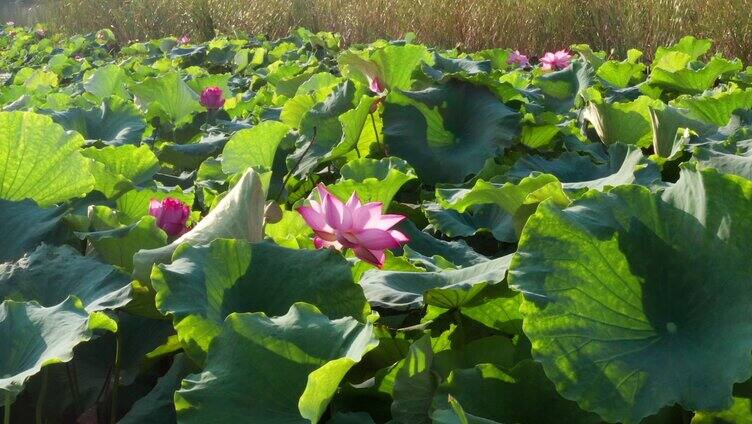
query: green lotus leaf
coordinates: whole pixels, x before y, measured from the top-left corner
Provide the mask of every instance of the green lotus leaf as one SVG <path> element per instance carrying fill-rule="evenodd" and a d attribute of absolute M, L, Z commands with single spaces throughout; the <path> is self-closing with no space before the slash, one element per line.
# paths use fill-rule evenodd
<path fill-rule="evenodd" d="M 489 231 L 497 241 L 516 242 L 518 237 L 515 232 L 513 216 L 494 204 L 485 204 L 472 206 L 462 213 L 455 210 L 442 208 L 437 203 L 424 204 L 424 212 L 429 222 L 433 228 L 449 237 L 470 237 L 482 231 Z"/>
<path fill-rule="evenodd" d="M 620 185 L 637 183 L 643 185 L 648 186 L 661 181 L 660 171 L 655 163 L 645 158 L 640 149 L 634 146 L 617 143 L 610 146 L 608 150 L 608 162 L 602 163 L 596 163 L 586 156 L 570 152 L 564 153 L 558 158 L 550 160 L 540 156 L 526 156 L 517 161 L 508 176 L 515 179 L 520 180 L 535 172 L 539 172 L 554 175 L 562 182 L 563 189 L 572 189 L 591 188 L 599 190 Z"/>
<path fill-rule="evenodd" d="M 93 188 L 95 181 L 90 172 L 90 162 L 80 154 L 80 148 L 85 142 L 79 134 L 66 131 L 48 117 L 29 112 L 0 112 L 0 157 L 5 157 L 4 164 L 0 173 L 0 199 L 11 200 L 33 199 L 43 208 L 76 197 L 82 197 Z"/>
<path fill-rule="evenodd" d="M 145 216 L 133 223 L 128 225 L 120 224 L 114 216 L 114 212 L 103 206 L 90 208 L 89 219 L 93 222 L 102 222 L 102 225 L 94 225 L 94 231 L 76 233 L 79 237 L 88 239 L 92 244 L 97 254 L 106 262 L 130 272 L 134 269 L 134 254 L 143 249 L 154 249 L 164 246 L 167 242 L 167 234 L 156 225 L 156 218 L 149 216 Z"/>
<path fill-rule="evenodd" d="M 286 315 L 268 319 L 263 313 L 235 313 L 228 317 L 221 332 L 211 347 L 203 372 L 187 377 L 174 397 L 179 423 L 242 422 L 246 421 L 284 424 L 318 422 L 343 377 L 351 367 L 360 361 L 363 355 L 378 344 L 371 324 L 363 324 L 350 317 L 331 320 L 311 305 L 299 303 L 291 306 Z"/>
<path fill-rule="evenodd" d="M 299 164 L 295 175 L 305 175 L 322 163 L 345 155 L 352 150 L 356 148 L 367 119 L 371 106 L 375 99 L 367 96 L 355 97 L 355 88 L 351 81 L 347 81 L 336 86 L 331 95 L 322 102 L 315 105 L 303 116 L 300 125 L 301 136 L 296 144 L 296 150 L 287 159 L 288 168 L 292 168 L 293 164 Z"/>
<path fill-rule="evenodd" d="M 425 303 L 446 308 L 455 308 L 469 302 L 483 290 L 486 286 L 496 284 L 504 280 L 511 259 L 509 255 L 496 259 L 459 269 L 453 269 L 429 272 L 412 272 L 371 270 L 366 272 L 359 282 L 368 301 L 373 306 L 397 310 L 420 309 Z"/>
<path fill-rule="evenodd" d="M 469 76 L 489 74 L 492 69 L 492 64 L 490 60 L 486 60 L 478 61 L 467 58 L 454 58 L 446 57 L 434 52 L 433 55 L 433 66 L 424 65 L 423 70 L 428 76 L 437 81 L 441 81 L 448 77 L 452 76 L 471 77 Z"/>
<path fill-rule="evenodd" d="M 394 45 L 388 45 L 371 53 L 357 53 L 350 51 L 344 53 L 338 57 L 338 63 L 345 66 L 346 71 L 345 75 L 357 80 L 367 86 L 368 82 L 366 76 L 377 77 L 391 90 L 410 90 L 412 83 L 412 74 L 422 62 L 431 62 L 431 55 L 425 46 L 409 44 L 404 46 Z"/>
<path fill-rule="evenodd" d="M 691 424 L 740 424 L 752 421 L 752 399 L 734 396 L 732 405 L 728 408 L 722 411 L 714 412 L 697 411 L 692 418 Z"/>
<path fill-rule="evenodd" d="M 736 154 L 717 151 L 702 147 L 698 147 L 693 151 L 693 156 L 701 168 L 714 168 L 724 173 L 740 176 L 752 180 L 752 157 L 749 152 L 742 154 Z"/>
<path fill-rule="evenodd" d="M 126 99 L 130 97 L 125 85 L 129 80 L 123 68 L 114 64 L 109 64 L 104 66 L 94 69 L 85 72 L 83 79 L 83 86 L 85 90 L 100 99 L 104 99 L 113 96 L 117 96 L 121 98 Z"/>
<path fill-rule="evenodd" d="M 83 256 L 74 249 L 68 246 L 53 247 L 43 243 L 35 250 L 14 263 L 0 264 L 0 297 L 17 301 L 35 301 L 46 307 L 54 306 L 64 301 L 69 295 L 73 295 L 82 301 L 88 312 L 119 308 L 126 305 L 130 300 L 130 276 L 121 273 L 111 266 L 101 262 L 90 256 Z"/>
<path fill-rule="evenodd" d="M 650 84 L 674 92 L 690 94 L 698 94 L 712 87 L 717 79 L 722 75 L 730 72 L 742 70 L 742 64 L 740 60 L 736 59 L 732 61 L 727 60 L 719 56 L 713 56 L 709 62 L 699 69 L 691 69 L 685 66 L 678 69 L 678 63 L 674 62 L 669 66 L 662 65 L 653 67 L 650 77 Z M 672 54 L 670 53 L 660 59 L 663 61 Z"/>
<path fill-rule="evenodd" d="M 538 88 L 543 96 L 541 104 L 548 109 L 557 113 L 565 113 L 572 109 L 578 101 L 578 97 L 588 89 L 592 84 L 593 76 L 593 69 L 585 63 L 577 60 L 572 62 L 571 66 L 559 71 L 550 72 L 537 77 L 533 80 L 533 85 Z"/>
<path fill-rule="evenodd" d="M 154 264 L 167 263 L 171 260 L 173 253 L 181 243 L 187 243 L 193 246 L 207 244 L 218 238 L 233 238 L 257 242 L 263 239 L 264 208 L 266 198 L 258 175 L 252 170 L 248 170 L 217 204 L 208 215 L 201 219 L 191 230 L 163 248 L 142 250 L 133 255 L 133 278 L 148 284 L 151 270 Z"/>
<path fill-rule="evenodd" d="M 421 231 L 410 221 L 404 221 L 398 225 L 398 229 L 406 235 L 411 241 L 406 245 L 412 250 L 428 257 L 436 256 L 440 256 L 458 266 L 463 267 L 479 264 L 486 262 L 488 258 L 476 252 L 463 241 L 448 241 L 437 239 L 427 232 Z"/>
<path fill-rule="evenodd" d="M 143 107 L 147 109 L 147 118 L 156 116 L 164 118 L 177 128 L 191 121 L 192 115 L 204 109 L 198 102 L 199 97 L 180 77 L 176 72 L 170 72 L 158 77 L 150 77 L 139 83 L 132 85 L 131 90 L 137 97 Z"/>
<path fill-rule="evenodd" d="M 63 207 L 40 208 L 33 200 L 9 201 L 0 199 L 0 233 L 4 235 L 3 239 L 0 243 L 0 263 L 8 261 L 14 261 L 44 241 L 50 241 L 60 224 L 63 215 L 68 211 Z"/>
<path fill-rule="evenodd" d="M 123 424 L 162 424 L 176 421 L 176 415 L 174 401 L 174 393 L 181 387 L 181 382 L 191 371 L 193 367 L 189 360 L 182 353 L 175 356 L 172 365 L 165 375 L 160 378 L 152 390 L 145 396 L 136 401 L 126 415 L 117 422 Z"/>
<path fill-rule="evenodd" d="M 424 184 L 432 184 L 440 182 L 463 182 L 466 177 L 479 171 L 487 159 L 496 155 L 512 144 L 512 140 L 520 134 L 520 115 L 500 101 L 487 89 L 458 81 L 451 81 L 444 85 L 414 92 L 406 92 L 402 95 L 392 94 L 388 97 L 384 114 L 384 141 L 389 154 L 402 158 L 412 165 Z"/>
<path fill-rule="evenodd" d="M 312 242 L 313 232 L 311 228 L 298 212 L 283 209 L 280 221 L 273 223 L 267 223 L 264 227 L 265 234 L 277 244 L 284 247 L 295 248 L 314 247 Z"/>
<path fill-rule="evenodd" d="M 109 146 L 100 149 L 92 147 L 82 150 L 82 155 L 94 160 L 98 163 L 92 164 L 91 171 L 96 181 L 94 189 L 99 191 L 109 198 L 116 197 L 126 191 L 131 189 L 135 186 L 151 181 L 154 175 L 159 170 L 159 162 L 157 158 L 147 145 L 142 145 L 138 147 L 131 145 L 124 145 L 120 146 Z"/>
<path fill-rule="evenodd" d="M 669 106 L 660 108 L 651 108 L 650 110 L 653 139 L 653 149 L 657 155 L 666 158 L 673 157 L 685 148 L 685 143 L 689 130 L 705 135 L 714 133 L 718 128 L 687 116 L 686 111 Z"/>
<path fill-rule="evenodd" d="M 524 178 L 517 183 L 507 183 L 501 184 L 478 180 L 471 189 L 459 188 L 436 188 L 436 199 L 442 207 L 463 212 L 471 206 L 483 204 L 496 204 L 511 215 L 515 215 L 523 205 L 537 203 L 550 196 L 540 199 L 538 195 L 542 193 L 550 194 L 558 204 L 568 204 L 569 200 L 562 190 L 560 181 L 552 175 L 540 174 Z"/>
<path fill-rule="evenodd" d="M 698 39 L 692 36 L 685 36 L 672 46 L 666 47 L 661 46 L 657 48 L 654 57 L 652 66 L 661 66 L 665 55 L 672 52 L 685 54 L 691 60 L 696 60 L 701 56 L 707 53 L 712 48 L 712 41 L 709 39 Z"/>
<path fill-rule="evenodd" d="M 635 49 L 631 49 L 627 52 L 628 56 L 624 61 L 609 60 L 604 62 L 596 71 L 596 75 L 607 82 L 619 88 L 625 88 L 636 82 L 644 80 L 646 65 L 637 62 L 642 56 L 642 52 Z"/>
<path fill-rule="evenodd" d="M 711 170 L 696 171 L 687 166 L 678 182 L 660 195 L 638 186 L 620 186 L 607 193 L 592 192 L 563 210 L 548 201 L 541 205 L 525 227 L 509 272 L 510 286 L 525 294 L 521 309 L 525 332 L 532 342 L 532 352 L 564 398 L 576 400 L 583 409 L 596 412 L 608 421 L 638 422 L 664 406 L 678 403 L 687 410 L 717 410 L 730 406 L 732 385 L 751 376 L 749 353 L 752 346 L 752 326 L 745 325 L 741 317 L 752 303 L 752 294 L 746 289 L 750 270 L 738 264 L 746 262 L 746 235 L 752 228 L 748 207 L 752 198 L 752 181 Z"/>
<path fill-rule="evenodd" d="M 412 168 L 403 160 L 393 157 L 378 159 L 365 158 L 352 160 L 339 169 L 342 179 L 336 183 L 328 186 L 329 190 L 338 197 L 342 199 L 348 199 L 353 192 L 357 193 L 362 202 L 382 202 L 384 211 L 388 209 L 394 197 L 404 184 L 417 178 Z"/>
<path fill-rule="evenodd" d="M 447 380 L 439 386 L 434 401 L 434 408 L 441 410 L 449 407 L 447 400 L 449 396 L 459 402 L 467 413 L 502 423 L 601 423 L 600 419 L 594 414 L 590 414 L 579 409 L 576 403 L 564 399 L 557 393 L 553 383 L 548 380 L 539 364 L 530 360 L 523 360 L 507 371 L 503 370 L 492 364 L 481 364 L 469 369 L 461 369 L 453 371 Z"/>
<path fill-rule="evenodd" d="M 407 355 L 394 380 L 393 397 L 391 408 L 392 417 L 396 422 L 405 423 L 427 424 L 431 422 L 428 414 L 432 403 L 434 392 L 438 384 L 437 378 L 431 370 L 434 356 L 430 336 L 424 335 L 410 346 Z"/>
<path fill-rule="evenodd" d="M 222 168 L 223 172 L 230 174 L 244 171 L 247 167 L 253 167 L 257 172 L 262 173 L 272 170 L 277 149 L 280 143 L 291 129 L 286 124 L 276 121 L 265 121 L 252 128 L 240 130 L 234 134 L 226 144 L 222 153 Z"/>
<path fill-rule="evenodd" d="M 671 105 L 688 110 L 687 114 L 690 118 L 697 119 L 710 124 L 721 127 L 727 124 L 731 118 L 735 110 L 740 109 L 748 109 L 752 108 L 752 89 L 748 89 L 743 91 L 726 91 L 711 95 L 705 95 L 694 97 L 681 97 L 675 100 Z"/>
<path fill-rule="evenodd" d="M 4 398 L 13 400 L 23 389 L 26 381 L 46 366 L 57 363 L 70 361 L 73 356 L 73 350 L 75 346 L 90 339 L 92 332 L 89 326 L 89 316 L 75 297 L 68 297 L 64 302 L 51 307 L 43 307 L 33 301 L 28 303 L 5 300 L 0 306 L 0 333 L 5 335 L 0 343 L 0 389 Z"/>
<path fill-rule="evenodd" d="M 662 103 L 647 96 L 642 96 L 632 102 L 619 102 L 609 103 L 602 100 L 599 93 L 594 90 L 587 91 L 591 96 L 584 118 L 590 121 L 599 137 L 604 144 L 609 145 L 616 143 L 635 145 L 639 147 L 649 147 L 652 139 L 650 117 L 650 107 L 657 107 Z"/>
<path fill-rule="evenodd" d="M 87 140 L 100 141 L 107 145 L 117 146 L 127 144 L 139 144 L 146 127 L 145 122 L 141 114 L 131 102 L 117 97 L 111 97 L 103 101 L 100 107 L 89 109 L 73 108 L 63 111 L 51 113 L 52 119 L 66 129 L 78 132 Z"/>
<path fill-rule="evenodd" d="M 207 245 L 195 247 L 187 245 L 178 249 L 170 265 L 157 265 L 152 272 L 151 279 L 156 291 L 156 306 L 164 314 L 173 316 L 178 335 L 192 357 L 200 359 L 207 350 L 212 339 L 219 334 L 223 320 L 233 312 L 263 312 L 271 316 L 283 315 L 294 302 L 308 302 L 316 305 L 328 316 L 335 318 L 351 316 L 361 320 L 370 312 L 362 291 L 353 281 L 348 263 L 340 254 L 327 250 L 304 250 L 283 248 L 270 243 L 253 244 L 239 240 L 219 239 Z"/>

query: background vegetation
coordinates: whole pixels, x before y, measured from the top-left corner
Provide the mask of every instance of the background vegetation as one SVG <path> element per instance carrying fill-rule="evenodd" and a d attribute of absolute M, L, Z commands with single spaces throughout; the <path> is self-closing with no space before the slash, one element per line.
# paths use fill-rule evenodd
<path fill-rule="evenodd" d="M 687 34 L 712 38 L 720 52 L 744 59 L 747 64 L 752 60 L 752 21 L 749 17 L 752 0 L 446 0 L 41 0 L 8 0 L 0 6 L 0 17 L 26 23 L 37 21 L 47 22 L 56 30 L 71 33 L 82 33 L 108 27 L 123 41 L 187 33 L 196 40 L 211 38 L 216 31 L 226 33 L 245 31 L 252 34 L 265 33 L 272 37 L 285 36 L 292 27 L 304 26 L 314 31 L 327 30 L 341 33 L 347 42 L 369 41 L 379 37 L 397 38 L 408 31 L 415 32 L 423 43 L 450 48 L 460 44 L 464 49 L 475 50 L 490 47 L 513 47 L 534 54 L 576 43 L 586 43 L 601 49 L 615 48 L 618 55 L 628 46 L 642 49 L 649 54 L 657 45 L 668 45 Z"/>

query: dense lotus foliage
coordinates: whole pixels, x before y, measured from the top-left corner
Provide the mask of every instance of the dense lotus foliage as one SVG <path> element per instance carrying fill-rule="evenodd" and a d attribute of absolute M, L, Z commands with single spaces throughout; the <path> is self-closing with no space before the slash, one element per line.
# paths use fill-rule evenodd
<path fill-rule="evenodd" d="M 347 46 L 339 35 L 296 30 L 280 41 L 258 37 L 218 38 L 202 44 L 183 37 L 122 44 L 108 31 L 73 37 L 7 24 L 0 27 L 0 399 L 5 423 L 455 423 L 751 423 L 752 411 L 752 67 L 711 53 L 711 41 L 685 37 L 646 60 L 638 49 L 619 59 L 584 45 L 560 46 L 553 52 L 438 50 L 406 39 Z"/>

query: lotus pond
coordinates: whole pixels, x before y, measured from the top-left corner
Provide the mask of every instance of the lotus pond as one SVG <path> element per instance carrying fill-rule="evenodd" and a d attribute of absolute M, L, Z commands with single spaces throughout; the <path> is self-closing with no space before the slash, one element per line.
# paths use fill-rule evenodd
<path fill-rule="evenodd" d="M 107 31 L 70 37 L 10 24 L 0 25 L 0 398 L 5 423 L 325 423 L 332 424 L 605 423 L 752 423 L 752 112 L 752 68 L 712 53 L 712 41 L 687 36 L 646 60 L 638 49 L 621 59 L 579 44 L 548 52 L 438 50 L 418 43 L 410 33 L 402 39 L 347 46 L 340 35 L 297 30 L 279 41 L 245 35 L 196 43 L 185 37 L 123 43 Z"/>

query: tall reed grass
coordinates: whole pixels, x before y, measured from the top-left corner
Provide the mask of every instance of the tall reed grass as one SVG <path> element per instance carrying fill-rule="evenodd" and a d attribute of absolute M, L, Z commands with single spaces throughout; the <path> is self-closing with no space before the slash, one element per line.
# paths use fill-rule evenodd
<path fill-rule="evenodd" d="M 58 30 L 70 33 L 88 32 L 104 27 L 111 28 L 120 39 L 125 41 L 170 35 L 189 34 L 195 39 L 206 39 L 218 33 L 244 32 L 279 37 L 298 26 L 341 33 L 347 42 L 363 42 L 382 37 L 389 38 L 399 37 L 409 31 L 416 32 L 420 41 L 430 45 L 475 50 L 492 47 L 512 47 L 534 54 L 576 43 L 587 43 L 597 49 L 614 50 L 618 55 L 632 47 L 640 48 L 649 55 L 657 46 L 668 44 L 687 34 L 715 39 L 717 51 L 752 62 L 752 0 L 390 0 L 39 0 L 27 13 L 15 9 L 16 19 L 43 20 Z"/>

